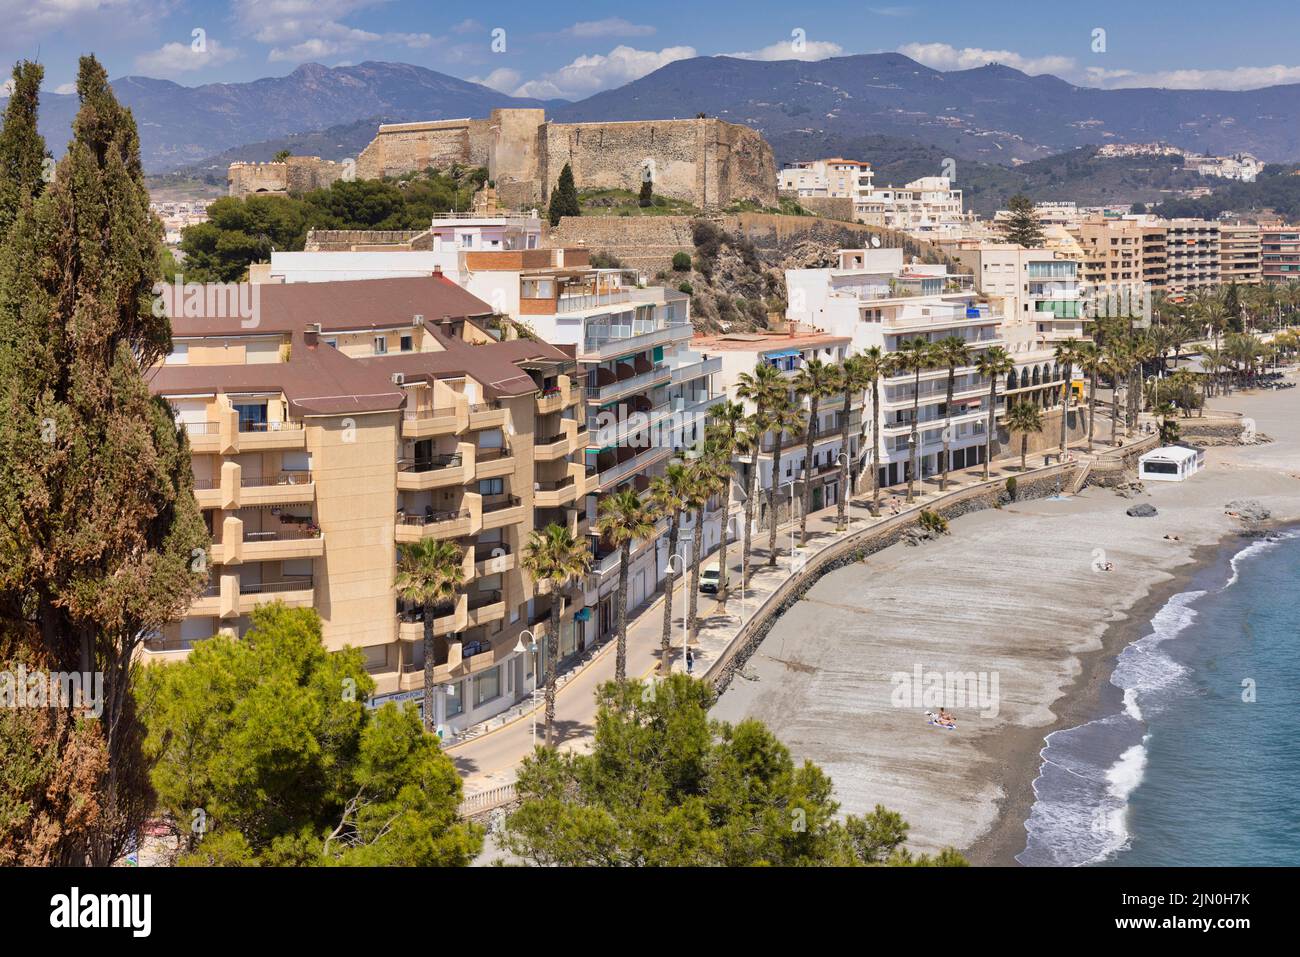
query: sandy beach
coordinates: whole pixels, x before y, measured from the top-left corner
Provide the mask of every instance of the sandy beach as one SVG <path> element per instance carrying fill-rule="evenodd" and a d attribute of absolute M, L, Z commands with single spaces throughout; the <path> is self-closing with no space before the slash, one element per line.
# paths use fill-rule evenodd
<path fill-rule="evenodd" d="M 1019 503 L 958 518 L 946 538 L 917 547 L 895 546 L 825 577 L 779 621 L 716 706 L 715 716 L 729 721 L 752 715 L 769 723 L 797 757 L 814 760 L 832 776 L 844 813 L 862 813 L 879 803 L 901 812 L 912 825 L 910 845 L 921 851 L 952 844 L 978 864 L 1010 865 L 1025 845 L 1025 828 L 1045 734 L 1082 723 L 1119 700 L 1108 680 L 1116 653 L 1141 635 L 1152 616 L 1200 567 L 1245 530 L 1241 521 L 1225 513 L 1226 502 L 1253 498 L 1271 510 L 1275 524 L 1300 520 L 1300 391 L 1282 390 L 1217 397 L 1210 406 L 1249 415 L 1272 443 L 1209 448 L 1205 470 L 1184 483 L 1147 483 L 1146 494 L 1130 499 L 1095 486 L 1074 497 Z M 926 723 L 924 689 L 946 677 L 972 692 L 954 711 L 958 729 L 947 731 Z M 1126 508 L 1145 501 L 1159 509 L 1154 518 L 1128 517 Z"/>

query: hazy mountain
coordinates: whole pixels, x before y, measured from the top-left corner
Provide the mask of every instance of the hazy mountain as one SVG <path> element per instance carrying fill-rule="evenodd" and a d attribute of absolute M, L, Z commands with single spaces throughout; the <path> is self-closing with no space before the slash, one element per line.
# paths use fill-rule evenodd
<path fill-rule="evenodd" d="M 700 112 L 756 127 L 768 137 L 780 161 L 853 151 L 872 137 L 881 144 L 906 141 L 941 150 L 940 156 L 1004 164 L 1041 158 L 1091 144 L 1162 140 L 1186 149 L 1220 154 L 1247 151 L 1274 163 L 1300 159 L 1300 84 L 1240 92 L 1146 89 L 1108 91 L 1077 87 L 1051 75 L 1031 76 L 1000 64 L 944 73 L 893 53 L 838 57 L 810 63 L 703 57 L 674 62 L 640 79 L 576 103 L 519 99 L 415 65 L 371 62 L 336 69 L 308 63 L 284 77 L 193 87 L 136 76 L 113 82 L 120 99 L 133 108 L 140 126 L 145 167 L 156 172 L 227 158 L 266 158 L 280 148 L 337 159 L 355 154 L 369 141 L 379 120 L 398 121 L 485 115 L 498 106 L 544 106 L 556 120 L 572 121 L 690 117 Z M 76 105 L 75 96 L 43 94 L 42 128 L 52 148 L 61 152 Z"/>
<path fill-rule="evenodd" d="M 1300 84 L 1239 92 L 1153 89 L 1100 90 L 1077 87 L 1051 75 L 1034 76 L 997 64 L 945 74 L 898 54 L 886 53 L 832 58 L 815 62 L 746 60 L 724 57 L 703 57 L 675 62 L 626 85 L 553 110 L 555 118 L 573 121 L 681 117 L 701 112 L 759 128 L 773 145 L 780 161 L 838 152 L 843 142 L 869 134 L 909 138 L 950 151 L 951 155 L 1001 163 L 1038 158 L 1093 143 L 1165 141 L 1185 149 L 1220 154 L 1248 151 L 1267 161 L 1300 160 Z"/>
<path fill-rule="evenodd" d="M 206 159 L 234 147 L 379 117 L 400 121 L 487 115 L 491 109 L 504 106 L 550 107 L 560 103 L 510 97 L 487 87 L 409 64 L 367 62 L 354 66 L 329 68 L 316 64 L 304 64 L 285 77 L 266 78 L 246 83 L 219 83 L 188 88 L 170 81 L 131 76 L 112 81 L 117 97 L 133 110 L 140 132 L 143 164 L 149 172 L 165 171 Z M 54 154 L 60 156 L 70 135 L 70 124 L 78 106 L 76 96 L 42 92 L 40 128 Z M 373 126 L 361 145 L 374 136 Z M 296 153 L 311 152 L 297 147 Z"/>

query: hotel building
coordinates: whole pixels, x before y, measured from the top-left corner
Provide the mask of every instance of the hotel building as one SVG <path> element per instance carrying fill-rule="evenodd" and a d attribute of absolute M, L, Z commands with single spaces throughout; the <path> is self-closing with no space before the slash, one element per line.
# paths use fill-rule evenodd
<path fill-rule="evenodd" d="M 1276 283 L 1300 279 L 1300 228 L 1278 224 L 1269 224 L 1261 228 L 1261 273 L 1263 281 Z"/>
<path fill-rule="evenodd" d="M 1256 224 L 1220 224 L 1220 284 L 1259 285 L 1262 281 L 1262 254 L 1261 231 Z"/>
<path fill-rule="evenodd" d="M 1199 289 L 1217 287 L 1220 283 L 1221 238 L 1219 223 L 1193 219 L 1175 219 L 1166 221 L 1166 287 L 1168 295 L 1175 298 L 1182 298 Z"/>

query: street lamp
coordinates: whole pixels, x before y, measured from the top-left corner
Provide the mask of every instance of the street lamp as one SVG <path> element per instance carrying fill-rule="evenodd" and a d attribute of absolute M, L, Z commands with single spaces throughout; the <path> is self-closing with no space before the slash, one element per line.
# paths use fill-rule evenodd
<path fill-rule="evenodd" d="M 532 630 L 525 629 L 521 631 L 514 649 L 515 653 L 531 653 L 533 657 L 533 685 L 531 690 L 532 744 L 536 748 L 536 711 L 537 705 L 536 701 L 538 674 L 538 663 L 537 658 L 538 644 Z M 528 635 L 529 640 L 526 646 L 524 640 L 523 635 Z"/>
<path fill-rule="evenodd" d="M 685 560 L 680 554 L 674 553 L 667 558 L 664 571 L 674 574 L 679 578 L 685 580 Z M 682 634 L 683 638 L 683 669 L 685 672 L 688 639 L 687 614 L 683 614 Z M 676 569 L 673 564 L 675 559 L 680 565 L 680 570 Z"/>
<path fill-rule="evenodd" d="M 789 487 L 790 491 L 790 511 L 791 533 L 791 557 L 793 562 L 795 554 L 795 535 L 794 526 L 796 518 L 795 511 L 794 487 L 796 483 L 793 479 L 792 481 L 781 484 Z M 800 469 L 800 479 L 806 481 L 806 469 Z M 773 519 L 774 523 L 776 519 L 774 515 Z"/>
<path fill-rule="evenodd" d="M 843 531 L 847 533 L 850 529 L 853 519 L 851 510 L 853 506 L 851 491 L 853 487 L 852 464 L 850 456 L 843 451 L 836 457 L 836 464 L 848 470 L 847 488 L 840 490 L 840 494 L 846 496 L 846 524 Z"/>

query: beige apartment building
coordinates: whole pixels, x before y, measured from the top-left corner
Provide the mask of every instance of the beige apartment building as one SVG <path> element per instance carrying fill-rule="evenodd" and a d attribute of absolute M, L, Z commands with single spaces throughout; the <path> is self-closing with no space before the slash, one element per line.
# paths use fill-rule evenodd
<path fill-rule="evenodd" d="M 418 610 L 402 605 L 393 588 L 399 544 L 427 539 L 454 541 L 464 549 L 465 592 L 436 618 L 436 724 L 452 732 L 505 709 L 532 691 L 539 657 L 515 650 L 527 628 L 544 648 L 551 596 L 524 572 L 517 559 L 530 530 L 556 521 L 585 536 L 586 515 L 579 505 L 595 485 L 580 457 L 587 444 L 573 353 L 536 340 L 497 341 L 488 330 L 492 307 L 442 277 L 257 285 L 242 310 L 223 308 L 219 286 L 201 303 L 169 297 L 174 343 L 172 353 L 151 374 L 152 390 L 170 401 L 191 442 L 196 495 L 212 538 L 209 586 L 185 616 L 146 642 L 146 660 L 172 660 L 215 633 L 243 634 L 255 606 L 275 600 L 320 612 L 326 648 L 359 647 L 377 686 L 377 701 L 419 696 L 423 681 L 423 629 Z M 560 637 L 562 656 L 579 649 L 587 638 L 589 615 L 581 598 L 568 609 Z"/>
<path fill-rule="evenodd" d="M 1260 227 L 1254 224 L 1221 224 L 1219 228 L 1220 242 L 1220 280 L 1222 284 L 1257 285 L 1262 284 L 1262 235 Z"/>
<path fill-rule="evenodd" d="M 1217 287 L 1220 283 L 1220 227 L 1218 223 L 1194 219 L 1176 219 L 1166 221 L 1166 289 L 1170 297 L 1183 298 L 1199 289 Z"/>

